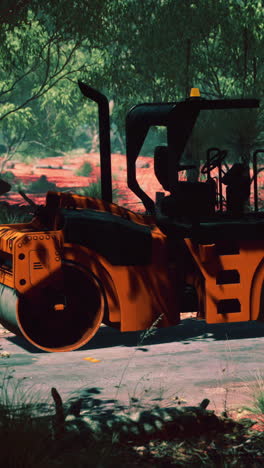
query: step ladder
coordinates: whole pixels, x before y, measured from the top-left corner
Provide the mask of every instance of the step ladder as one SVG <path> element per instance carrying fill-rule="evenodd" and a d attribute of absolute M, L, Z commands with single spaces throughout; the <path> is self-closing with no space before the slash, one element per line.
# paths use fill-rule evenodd
<path fill-rule="evenodd" d="M 204 278 L 204 310 L 207 323 L 223 323 L 255 320 L 259 318 L 261 306 L 261 295 L 264 290 L 264 241 L 234 241 L 224 243 L 218 242 L 210 244 L 202 244 L 186 238 L 185 242 L 188 248 L 199 268 Z"/>

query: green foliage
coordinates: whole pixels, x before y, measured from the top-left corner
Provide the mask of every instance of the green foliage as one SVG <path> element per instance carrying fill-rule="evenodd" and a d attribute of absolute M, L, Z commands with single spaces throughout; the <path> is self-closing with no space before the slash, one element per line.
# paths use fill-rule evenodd
<path fill-rule="evenodd" d="M 78 195 L 80 195 L 92 197 L 97 198 L 101 198 L 101 183 L 99 179 L 97 182 L 92 183 L 87 187 L 78 189 Z"/>
<path fill-rule="evenodd" d="M 245 406 L 244 409 L 256 414 L 264 414 L 264 378 L 263 374 L 260 373 L 260 371 L 256 371 L 254 383 L 253 388 L 253 396 L 252 405 L 250 406 Z"/>
<path fill-rule="evenodd" d="M 0 35 L 0 145 L 6 149 L 6 161 L 19 150 L 22 154 L 54 155 L 82 145 L 89 151 L 98 151 L 98 135 L 97 105 L 82 97 L 76 83 L 79 78 L 106 94 L 114 104 L 112 112 L 112 133 L 113 151 L 124 151 L 125 128 L 125 116 L 130 107 L 141 102 L 175 101 L 187 96 L 192 86 L 199 86 L 204 97 L 245 96 L 263 97 L 263 36 L 264 12 L 261 0 L 241 1 L 234 0 L 213 2 L 209 0 L 186 0 L 179 5 L 179 0 L 121 0 L 117 2 L 106 0 L 89 0 L 48 2 L 44 0 L 22 0 L 18 2 L 2 2 L 0 9 L 2 24 Z M 143 154 L 153 154 L 157 134 L 152 132 L 153 141 L 143 149 Z M 245 125 L 246 139 L 252 141 L 260 135 Z M 199 137 L 197 130 L 193 140 L 202 139 L 206 128 L 206 121 Z M 260 114 L 257 118 L 258 124 L 264 122 Z M 241 125 L 240 134 L 244 131 Z"/>
<path fill-rule="evenodd" d="M 263 388 L 256 396 L 255 394 L 256 402 L 256 412 L 263 414 L 264 414 L 264 393 Z"/>
<path fill-rule="evenodd" d="M 1 179 L 2 179 L 7 182 L 11 184 L 12 185 L 15 181 L 15 176 L 12 171 L 7 171 L 3 173 L 1 173 Z"/>
<path fill-rule="evenodd" d="M 1 173 L 1 179 L 5 181 L 11 185 L 11 190 L 13 191 L 26 190 L 28 189 L 28 185 L 25 184 L 21 179 L 17 178 L 16 178 L 15 174 L 11 171 L 6 171 Z"/>
<path fill-rule="evenodd" d="M 156 146 L 166 145 L 166 140 L 167 136 L 166 133 L 166 129 L 163 127 L 151 127 L 149 130 L 148 134 L 140 151 L 140 155 L 154 157 L 154 150 Z"/>
<path fill-rule="evenodd" d="M 1 101 L 0 118 L 0 142 L 6 149 L 6 160 L 12 156 L 23 143 L 22 152 L 26 153 L 46 150 L 55 152 L 67 150 L 73 146 L 77 128 L 82 125 L 89 103 L 81 104 L 81 97 L 77 84 L 77 74 L 87 68 L 86 64 L 89 53 L 87 46 L 84 52 L 82 42 L 59 33 L 54 28 L 50 29 L 46 16 L 37 11 L 27 9 L 27 18 L 22 20 L 19 25 L 13 27 L 5 26 L 1 30 L 0 57 L 0 97 Z M 75 78 L 75 82 L 71 82 L 71 77 Z"/>
<path fill-rule="evenodd" d="M 263 118 L 263 112 L 255 109 L 244 109 L 239 111 L 231 111 L 223 113 L 222 118 L 219 122 L 219 126 L 222 130 L 223 140 L 222 146 L 225 146 L 233 156 L 234 160 L 243 160 L 248 161 L 253 151 L 257 148 L 261 147 L 264 143 Z"/>
<path fill-rule="evenodd" d="M 87 161 L 85 161 L 81 166 L 75 173 L 77 176 L 81 176 L 88 177 L 91 173 L 93 169 L 92 165 Z"/>
<path fill-rule="evenodd" d="M 56 190 L 56 184 L 49 181 L 45 175 L 41 175 L 39 179 L 33 182 L 28 186 L 27 191 L 30 193 L 44 193 L 48 191 L 49 190 Z"/>
<path fill-rule="evenodd" d="M 28 222 L 32 219 L 32 215 L 21 207 L 21 208 L 15 205 L 1 205 L 0 208 L 0 224 L 12 224 L 19 223 Z"/>
<path fill-rule="evenodd" d="M 87 187 L 79 189 L 78 190 L 78 195 L 81 195 L 101 199 L 101 182 L 99 178 L 96 182 L 92 183 Z M 115 188 L 114 187 L 112 191 L 113 197 L 113 201 L 114 203 L 118 203 L 119 199 L 119 191 Z"/>

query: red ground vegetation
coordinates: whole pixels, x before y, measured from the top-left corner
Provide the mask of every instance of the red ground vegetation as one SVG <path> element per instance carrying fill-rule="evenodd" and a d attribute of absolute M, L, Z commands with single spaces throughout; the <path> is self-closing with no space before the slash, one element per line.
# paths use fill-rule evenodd
<path fill-rule="evenodd" d="M 100 178 L 100 158 L 99 153 L 85 154 L 73 156 L 71 160 L 69 156 L 50 157 L 43 159 L 34 159 L 30 165 L 19 161 L 11 161 L 7 166 L 6 170 L 11 171 L 15 176 L 17 181 L 23 182 L 27 188 L 32 182 L 39 180 L 40 176 L 45 175 L 48 181 L 56 184 L 57 190 L 66 190 L 73 191 L 77 193 L 79 188 L 86 187 Z M 119 195 L 119 204 L 135 211 L 145 211 L 141 202 L 127 186 L 126 156 L 118 154 L 112 154 L 112 174 L 113 188 L 117 188 Z M 137 162 L 137 179 L 142 189 L 154 200 L 157 191 L 164 191 L 154 174 L 154 159 L 150 157 L 139 156 Z M 25 204 L 22 198 L 16 191 L 11 191 L 5 195 L 0 197 L 0 201 L 6 201 L 12 204 L 17 203 Z M 84 162 L 89 162 L 92 167 L 92 171 L 89 177 L 78 176 L 74 173 L 79 169 Z M 45 204 L 45 193 L 40 193 L 28 194 L 36 203 Z M 264 185 L 264 176 L 259 176 L 259 188 L 261 192 Z M 186 175 L 184 171 L 180 175 L 180 180 L 185 180 Z M 253 183 L 252 185 L 251 204 L 253 204 Z M 217 176 L 217 170 L 213 170 L 212 176 Z"/>

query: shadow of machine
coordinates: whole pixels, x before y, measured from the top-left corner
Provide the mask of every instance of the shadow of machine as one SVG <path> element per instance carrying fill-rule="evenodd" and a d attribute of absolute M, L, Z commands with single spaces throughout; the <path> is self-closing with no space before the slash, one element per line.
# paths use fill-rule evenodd
<path fill-rule="evenodd" d="M 196 310 L 198 318 L 205 319 L 207 323 L 224 323 L 263 320 L 264 304 L 264 265 L 263 261 L 264 243 L 264 216 L 258 205 L 258 181 L 257 159 L 262 150 L 257 150 L 253 155 L 253 178 L 248 164 L 237 162 L 230 167 L 226 164 L 227 150 L 209 147 L 201 171 L 206 180 L 194 182 L 179 180 L 179 172 L 194 169 L 194 165 L 181 165 L 181 158 L 200 112 L 205 110 L 256 108 L 260 101 L 253 99 L 236 99 L 208 100 L 195 95 L 181 102 L 146 104 L 140 104 L 131 109 L 126 118 L 127 166 L 127 186 L 142 200 L 146 214 L 136 213 L 112 202 L 112 187 L 109 106 L 106 96 L 79 81 L 80 90 L 85 96 L 98 104 L 99 121 L 102 199 L 62 192 L 48 191 L 45 206 L 37 206 L 21 191 L 23 198 L 32 205 L 34 216 L 30 223 L 0 225 L 0 322 L 11 331 L 24 337 L 35 346 L 47 351 L 70 351 L 85 345 L 96 333 L 102 322 L 121 331 L 143 330 L 152 326 L 165 327 L 180 323 L 180 311 Z M 136 160 L 151 126 L 165 126 L 167 131 L 167 145 L 154 148 L 154 172 L 166 193 L 158 193 L 155 201 L 139 186 L 136 176 Z M 252 184 L 254 191 L 254 212 L 246 211 Z M 211 173 L 216 167 L 218 172 L 217 182 Z"/>

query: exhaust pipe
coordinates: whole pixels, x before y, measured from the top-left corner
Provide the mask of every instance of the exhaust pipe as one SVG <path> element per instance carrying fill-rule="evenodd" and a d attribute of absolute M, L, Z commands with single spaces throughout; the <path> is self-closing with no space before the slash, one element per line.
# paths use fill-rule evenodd
<path fill-rule="evenodd" d="M 90 99 L 98 104 L 99 126 L 100 157 L 101 175 L 101 191 L 102 199 L 107 202 L 112 203 L 112 185 L 111 162 L 110 126 L 109 103 L 105 95 L 96 90 L 80 81 L 78 81 L 79 88 L 84 96 Z"/>

